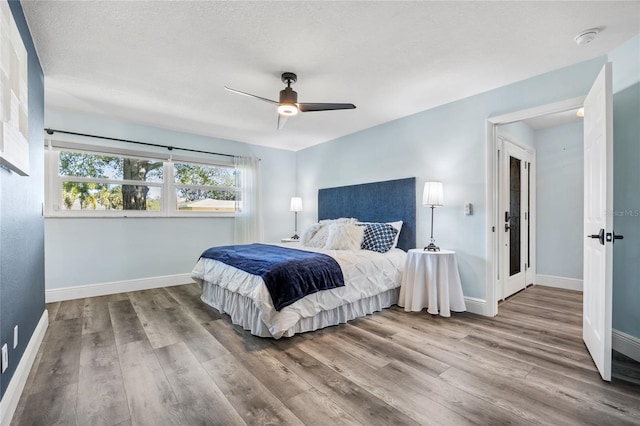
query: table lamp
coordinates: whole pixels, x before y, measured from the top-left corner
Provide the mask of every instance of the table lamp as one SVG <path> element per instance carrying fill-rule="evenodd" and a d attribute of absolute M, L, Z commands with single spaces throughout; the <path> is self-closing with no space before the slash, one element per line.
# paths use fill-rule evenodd
<path fill-rule="evenodd" d="M 427 251 L 440 251 L 440 248 L 435 245 L 435 241 L 433 235 L 433 230 L 434 208 L 437 207 L 443 206 L 443 186 L 442 182 L 436 181 L 427 181 L 424 186 L 423 195 L 423 205 L 431 207 L 431 227 L 430 244 L 423 249 Z"/>
<path fill-rule="evenodd" d="M 295 220 L 294 218 L 295 222 L 294 235 L 290 238 L 295 240 L 299 239 L 299 237 L 297 233 L 297 216 L 298 212 L 302 211 L 302 198 L 300 197 L 292 197 L 291 200 L 290 207 L 290 211 L 294 212 Z"/>

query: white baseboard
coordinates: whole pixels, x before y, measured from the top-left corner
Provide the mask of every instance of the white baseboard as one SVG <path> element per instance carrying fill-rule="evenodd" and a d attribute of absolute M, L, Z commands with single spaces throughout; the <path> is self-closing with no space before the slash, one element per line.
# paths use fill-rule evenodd
<path fill-rule="evenodd" d="M 553 276 L 537 274 L 536 284 L 544 286 L 579 291 L 583 291 L 583 280 L 579 279 L 569 278 Z"/>
<path fill-rule="evenodd" d="M 179 274 L 130 280 L 87 285 L 53 289 L 49 289 L 45 291 L 45 299 L 46 303 L 107 295 L 133 291 L 145 290 L 150 289 L 185 284 L 193 282 L 189 273 Z"/>
<path fill-rule="evenodd" d="M 0 403 L 0 425 L 9 425 L 15 412 L 30 372 L 47 329 L 48 325 L 48 311 L 45 309 L 33 333 L 3 397 Z"/>
<path fill-rule="evenodd" d="M 467 312 L 469 312 L 485 316 L 491 316 L 489 312 L 488 306 L 486 300 L 470 297 L 464 296 Z"/>
<path fill-rule="evenodd" d="M 638 362 L 640 362 L 640 339 L 615 329 L 612 329 L 612 348 L 617 351 L 628 357 L 633 359 Z"/>

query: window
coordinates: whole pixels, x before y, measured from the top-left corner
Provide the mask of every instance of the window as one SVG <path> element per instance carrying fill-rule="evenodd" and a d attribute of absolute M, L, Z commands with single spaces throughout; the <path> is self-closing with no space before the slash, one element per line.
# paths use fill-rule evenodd
<path fill-rule="evenodd" d="M 212 216 L 233 214 L 236 210 L 236 171 L 233 166 L 225 164 L 199 163 L 195 159 L 191 162 L 183 160 L 179 161 L 140 156 L 90 152 L 74 149 L 56 148 L 47 150 L 47 216 L 162 216 Z"/>
<path fill-rule="evenodd" d="M 225 167 L 184 163 L 173 163 L 174 189 L 177 202 L 177 211 L 201 211 L 234 212 L 236 208 L 235 169 L 231 167 Z"/>

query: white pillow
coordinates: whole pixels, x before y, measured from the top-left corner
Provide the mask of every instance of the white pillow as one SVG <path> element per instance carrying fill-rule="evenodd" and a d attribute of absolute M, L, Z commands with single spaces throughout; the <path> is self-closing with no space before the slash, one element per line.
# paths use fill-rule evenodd
<path fill-rule="evenodd" d="M 397 246 L 400 233 L 401 229 L 402 229 L 403 221 L 398 221 L 394 222 L 388 222 L 392 227 L 398 231 L 395 237 L 394 244 L 393 242 L 392 248 L 396 248 Z"/>
<path fill-rule="evenodd" d="M 301 244 L 305 246 L 307 246 L 309 242 L 315 235 L 322 225 L 315 223 L 306 228 L 301 235 L 300 240 Z"/>
<path fill-rule="evenodd" d="M 328 234 L 326 243 L 324 247 L 325 249 L 336 250 L 360 250 L 364 236 L 365 228 L 357 225 L 346 223 L 334 223 L 328 226 Z"/>
<path fill-rule="evenodd" d="M 317 228 L 316 232 L 305 242 L 303 242 L 303 245 L 310 247 L 322 248 L 326 243 L 328 235 L 328 229 L 331 224 L 322 223 L 316 224 Z"/>
<path fill-rule="evenodd" d="M 326 245 L 330 225 L 335 223 L 348 224 L 355 224 L 358 220 L 354 218 L 339 218 L 337 219 L 330 219 L 320 220 L 318 224 L 314 224 L 318 226 L 318 227 L 308 239 L 309 240 L 304 240 L 302 244 L 309 247 L 322 248 Z"/>

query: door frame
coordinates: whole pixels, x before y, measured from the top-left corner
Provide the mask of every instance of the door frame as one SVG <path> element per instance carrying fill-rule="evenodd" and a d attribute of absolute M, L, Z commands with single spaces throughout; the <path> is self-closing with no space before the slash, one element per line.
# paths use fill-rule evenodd
<path fill-rule="evenodd" d="M 497 130 L 497 126 L 549 114 L 562 112 L 583 107 L 586 95 L 570 99 L 488 118 L 486 124 L 486 135 L 485 158 L 486 180 L 485 201 L 487 213 L 486 218 L 486 252 L 487 260 L 485 272 L 485 307 L 484 314 L 488 316 L 495 316 L 498 312 L 498 288 L 499 266 L 498 262 L 500 246 L 500 240 L 498 231 L 501 224 L 499 211 L 500 211 L 498 187 L 499 166 L 496 153 L 499 145 Z"/>
<path fill-rule="evenodd" d="M 532 231 L 529 237 L 528 246 L 529 261 L 526 269 L 522 271 L 525 281 L 525 286 L 536 280 L 536 223 L 536 165 L 537 157 L 535 148 L 528 146 L 508 137 L 497 135 L 497 145 L 495 154 L 498 165 L 498 169 L 497 184 L 499 189 L 498 194 L 498 214 L 501 219 L 506 204 L 504 183 L 505 184 L 506 175 L 500 176 L 501 162 L 504 158 L 503 156 L 506 150 L 505 145 L 508 143 L 520 149 L 530 156 L 529 169 L 529 186 L 527 192 L 529 200 L 527 224 Z M 510 278 L 503 274 L 506 270 L 506 265 L 504 264 L 507 260 L 504 256 L 504 249 L 506 242 L 506 233 L 501 231 L 504 225 L 504 219 L 503 219 L 497 233 L 498 245 L 500 249 L 497 253 L 496 261 L 498 273 L 496 283 L 497 287 L 495 297 L 499 300 L 504 300 L 504 294 L 506 283 L 501 277 Z M 500 263 L 502 254 L 502 263 Z"/>

